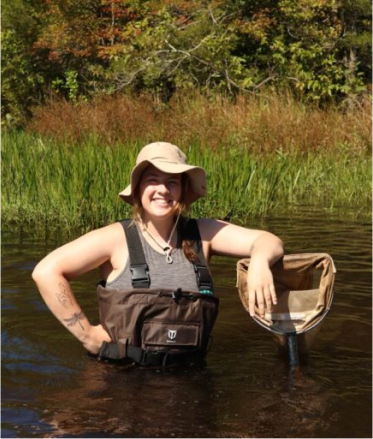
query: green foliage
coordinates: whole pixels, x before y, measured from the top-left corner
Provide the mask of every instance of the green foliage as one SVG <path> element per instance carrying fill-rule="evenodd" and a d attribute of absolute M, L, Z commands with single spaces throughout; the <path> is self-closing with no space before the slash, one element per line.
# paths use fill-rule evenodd
<path fill-rule="evenodd" d="M 76 103 L 79 98 L 121 92 L 149 90 L 163 101 L 168 101 L 174 92 L 195 89 L 208 93 L 214 92 L 235 95 L 239 92 L 258 93 L 264 85 L 279 88 L 291 89 L 299 98 L 321 103 L 333 100 L 355 97 L 362 93 L 371 80 L 371 6 L 369 0 L 229 0 L 193 1 L 177 0 L 172 2 L 107 0 L 60 0 L 38 1 L 17 0 L 3 4 L 3 114 L 20 121 L 30 114 L 30 108 L 48 97 L 52 88 Z"/>
<path fill-rule="evenodd" d="M 344 23 L 340 16 L 342 7 L 339 1 L 333 0 L 326 1 L 322 0 L 282 0 L 278 2 L 267 1 L 265 7 L 250 1 L 240 3 L 240 9 L 243 3 L 250 4 L 249 14 L 242 15 L 237 27 L 240 33 L 246 36 L 245 40 L 246 44 L 239 47 L 240 53 L 247 52 L 247 47 L 253 48 L 246 62 L 260 66 L 261 82 L 269 81 L 272 85 L 277 87 L 281 84 L 291 87 L 298 96 L 304 98 L 319 102 L 325 102 L 336 96 L 340 97 L 359 94 L 365 90 L 358 62 L 347 71 L 342 55 L 339 49 L 340 40 L 344 38 L 343 29 Z"/>
<path fill-rule="evenodd" d="M 79 85 L 77 79 L 78 75 L 76 71 L 70 69 L 65 72 L 65 79 L 57 78 L 52 81 L 52 88 L 58 92 L 64 93 L 69 100 L 75 103 L 77 102 L 79 91 Z"/>
<path fill-rule="evenodd" d="M 219 10 L 215 11 L 216 16 L 212 16 L 212 11 L 207 9 L 191 12 L 187 17 L 179 12 L 171 14 L 167 8 L 162 8 L 154 14 L 150 24 L 148 16 L 136 23 L 137 35 L 134 45 L 124 57 L 120 57 L 111 64 L 112 79 L 117 90 L 133 84 L 141 84 L 148 89 L 155 90 L 166 95 L 176 89 L 199 89 L 231 90 L 236 87 L 235 82 L 247 77 L 247 70 L 243 67 L 241 58 L 231 55 L 236 43 L 237 38 L 233 30 L 222 24 L 223 14 Z"/>
<path fill-rule="evenodd" d="M 343 37 L 338 41 L 339 57 L 342 61 L 349 75 L 356 68 L 361 75 L 365 83 L 371 83 L 372 73 L 372 35 L 371 31 L 372 25 L 372 4 L 370 0 L 342 0 L 339 13 L 343 24 Z"/>
<path fill-rule="evenodd" d="M 25 133 L 8 132 L 4 136 L 4 144 L 2 150 L 2 215 L 3 225 L 31 226 L 36 228 L 53 227 L 92 229 L 130 215 L 130 206 L 122 202 L 117 195 L 128 183 L 130 173 L 141 145 L 135 143 L 118 145 L 112 148 L 106 147 L 92 137 L 77 145 L 58 143 Z M 236 222 L 244 222 L 253 217 L 267 215 L 274 211 L 286 213 L 296 210 L 297 206 L 314 205 L 327 208 L 338 207 L 353 209 L 361 214 L 369 214 L 371 205 L 371 161 L 364 156 L 341 151 L 336 161 L 333 153 L 312 153 L 305 155 L 284 153 L 279 151 L 274 154 L 259 156 L 241 148 L 232 149 L 219 147 L 215 152 L 196 143 L 185 150 L 191 163 L 195 163 L 204 167 L 208 177 L 208 197 L 199 201 L 193 207 L 193 215 L 200 217 L 230 218 Z"/>
<path fill-rule="evenodd" d="M 35 16 L 37 1 L 33 8 L 26 2 L 19 0 L 15 0 L 11 2 L 7 1 L 2 3 L 2 24 L 1 35 L 2 43 L 1 60 L 2 90 L 1 94 L 2 98 L 2 114 L 5 118 L 4 123 L 12 125 L 16 125 L 21 123 L 31 116 L 30 108 L 37 103 L 40 96 L 41 91 L 44 86 L 44 73 L 40 63 L 40 59 L 33 51 L 33 44 L 37 37 L 38 27 L 38 22 Z"/>
<path fill-rule="evenodd" d="M 32 69 L 32 64 L 30 59 L 26 56 L 22 41 L 18 41 L 14 31 L 2 31 L 2 110 L 8 124 L 13 120 L 17 123 L 23 120 L 26 116 L 25 111 L 27 106 L 22 107 L 18 104 L 23 98 L 29 98 L 33 91 L 34 87 L 35 78 L 28 74 Z"/>

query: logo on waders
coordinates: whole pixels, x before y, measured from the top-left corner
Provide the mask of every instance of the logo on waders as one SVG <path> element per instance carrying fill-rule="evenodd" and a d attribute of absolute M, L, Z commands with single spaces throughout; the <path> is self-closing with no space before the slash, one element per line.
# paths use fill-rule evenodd
<path fill-rule="evenodd" d="M 175 339 L 177 334 L 177 330 L 175 330 L 169 329 L 167 333 L 169 341 L 168 339 L 167 341 L 168 343 L 172 343 L 176 342 L 173 340 Z"/>

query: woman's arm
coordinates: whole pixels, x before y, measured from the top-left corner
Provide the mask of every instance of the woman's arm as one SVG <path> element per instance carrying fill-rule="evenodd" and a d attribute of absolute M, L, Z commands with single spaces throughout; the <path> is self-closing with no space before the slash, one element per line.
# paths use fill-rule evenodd
<path fill-rule="evenodd" d="M 269 267 L 282 257 L 284 253 L 282 241 L 274 235 L 268 232 L 259 230 L 249 229 L 218 220 L 203 219 L 198 221 L 202 239 L 204 242 L 204 249 L 209 259 L 213 254 L 220 255 L 231 256 L 239 258 L 247 257 L 251 258 L 249 269 L 247 275 L 247 279 L 249 299 L 249 307 L 250 315 L 254 316 L 256 303 L 258 307 L 260 315 L 264 316 L 265 304 L 270 312 L 273 305 L 277 302 L 272 273 Z"/>
<path fill-rule="evenodd" d="M 83 345 L 88 351 L 95 354 L 99 352 L 100 347 L 103 341 L 110 341 L 110 337 L 101 325 L 95 326 L 91 325 L 77 302 L 71 289 L 69 281 L 74 278 L 98 267 L 106 261 L 110 261 L 119 242 L 123 245 L 124 234 L 120 224 L 114 224 L 91 232 L 53 251 L 37 264 L 32 275 L 47 306 L 55 316 Z"/>

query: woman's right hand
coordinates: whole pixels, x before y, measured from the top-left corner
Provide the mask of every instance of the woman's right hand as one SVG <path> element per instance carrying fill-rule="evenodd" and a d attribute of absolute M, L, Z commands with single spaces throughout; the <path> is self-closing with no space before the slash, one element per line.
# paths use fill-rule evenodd
<path fill-rule="evenodd" d="M 95 326 L 91 326 L 88 333 L 87 340 L 83 344 L 86 350 L 92 354 L 97 355 L 99 352 L 103 342 L 110 342 L 112 341 L 109 335 L 100 323 L 99 325 Z"/>

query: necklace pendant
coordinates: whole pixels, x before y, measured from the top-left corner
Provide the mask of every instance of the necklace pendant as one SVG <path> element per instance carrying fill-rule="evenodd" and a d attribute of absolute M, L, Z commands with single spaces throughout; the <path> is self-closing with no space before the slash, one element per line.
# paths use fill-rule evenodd
<path fill-rule="evenodd" d="M 165 253 L 166 257 L 166 261 L 168 264 L 172 264 L 173 262 L 172 258 L 170 254 L 171 252 L 171 248 L 168 246 L 163 249 L 163 250 Z"/>
<path fill-rule="evenodd" d="M 162 249 L 165 254 L 166 258 L 166 262 L 169 264 L 173 264 L 173 260 L 171 256 L 171 250 L 170 243 L 172 239 L 172 237 L 174 233 L 179 220 L 180 214 L 178 214 L 177 218 L 174 225 L 169 238 L 166 244 L 166 247 L 163 247 L 155 238 L 149 231 L 146 226 L 142 221 L 141 216 L 138 217 L 139 222 L 143 225 L 143 229 L 155 243 L 156 244 Z"/>

